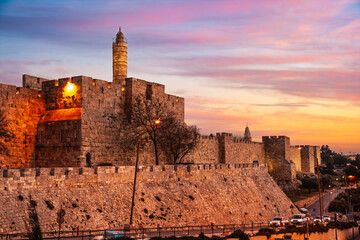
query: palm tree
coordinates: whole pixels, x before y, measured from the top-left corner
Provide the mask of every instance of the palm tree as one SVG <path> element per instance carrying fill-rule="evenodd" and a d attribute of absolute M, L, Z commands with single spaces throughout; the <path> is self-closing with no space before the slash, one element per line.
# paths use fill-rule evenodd
<path fill-rule="evenodd" d="M 9 155 L 8 149 L 6 145 L 5 146 L 5 141 L 10 139 L 14 138 L 14 134 L 8 129 L 8 122 L 6 119 L 4 110 L 0 110 L 0 153 L 4 153 L 7 155 Z"/>

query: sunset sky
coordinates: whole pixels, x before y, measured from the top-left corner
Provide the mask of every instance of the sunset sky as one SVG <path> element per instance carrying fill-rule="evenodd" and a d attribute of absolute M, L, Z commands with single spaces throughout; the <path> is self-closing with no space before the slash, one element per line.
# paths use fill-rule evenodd
<path fill-rule="evenodd" d="M 273 0 L 209 0 L 105 1 L 45 1 L 12 1 L 0 0 L 0 83 L 21 86 L 22 73 L 53 79 L 81 75 L 112 81 L 112 42 L 120 25 L 128 42 L 128 76 L 166 85 L 166 92 L 185 97 L 186 123 L 198 125 L 202 134 L 221 132 L 231 132 L 235 135 L 242 136 L 247 123 L 255 141 L 261 141 L 261 136 L 272 135 L 285 135 L 290 137 L 292 144 L 329 145 L 331 149 L 347 154 L 360 152 L 360 0 L 337 0 L 331 1 L 317 0 L 295 1 Z"/>

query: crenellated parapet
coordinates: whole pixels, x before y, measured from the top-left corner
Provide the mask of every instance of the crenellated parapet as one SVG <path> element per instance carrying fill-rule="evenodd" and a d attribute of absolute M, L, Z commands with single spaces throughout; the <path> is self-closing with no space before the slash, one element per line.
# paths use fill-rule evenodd
<path fill-rule="evenodd" d="M 37 185 L 40 189 L 42 184 L 47 185 L 52 183 L 53 187 L 63 186 L 67 184 L 92 184 L 99 183 L 104 181 L 118 183 L 132 183 L 134 175 L 134 166 L 100 166 L 96 167 L 75 167 L 53 168 L 31 168 L 9 169 L 0 169 L 0 189 L 7 190 L 14 187 L 19 188 Z M 138 182 L 144 182 L 183 181 L 199 181 L 215 179 L 220 174 L 227 176 L 250 176 L 254 170 L 259 177 L 267 172 L 267 164 L 191 164 L 189 165 L 163 165 L 139 166 L 138 173 Z"/>

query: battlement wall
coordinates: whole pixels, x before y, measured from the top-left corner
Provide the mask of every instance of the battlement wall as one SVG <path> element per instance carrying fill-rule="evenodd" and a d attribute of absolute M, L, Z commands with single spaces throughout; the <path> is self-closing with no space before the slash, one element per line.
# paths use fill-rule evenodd
<path fill-rule="evenodd" d="M 219 140 L 217 137 L 201 136 L 200 136 L 198 140 L 198 143 L 195 149 L 192 151 L 185 157 L 184 162 L 199 164 L 215 164 L 219 163 Z"/>
<path fill-rule="evenodd" d="M 286 140 L 290 138 L 286 136 L 263 136 L 262 138 L 264 143 L 264 141 L 273 140 Z"/>
<path fill-rule="evenodd" d="M 291 161 L 291 157 L 290 138 L 286 136 L 262 136 L 262 140 L 264 144 L 265 152 L 265 157 L 266 161 L 269 165 L 269 173 L 278 181 L 286 182 L 295 180 L 296 176 L 296 168 L 295 163 Z"/>
<path fill-rule="evenodd" d="M 301 170 L 302 172 L 306 172 L 315 173 L 315 160 L 318 154 L 319 155 L 320 155 L 320 151 L 317 155 L 316 149 L 317 151 L 316 147 L 308 145 L 301 145 L 299 146 L 301 149 L 301 160 L 302 158 L 301 165 Z"/>
<path fill-rule="evenodd" d="M 85 183 L 80 180 L 86 180 L 86 184 L 97 183 L 103 181 L 117 183 L 132 183 L 134 175 L 134 166 L 99 166 L 95 167 L 75 167 L 53 168 L 31 168 L 9 169 L 0 169 L 0 180 L 1 178 L 0 189 L 10 189 L 14 186 L 19 187 L 19 183 L 23 180 L 23 187 L 36 186 L 36 181 L 48 179 L 51 185 L 56 184 L 66 185 L 66 182 L 81 185 Z M 195 181 L 210 180 L 217 174 L 222 173 L 230 176 L 235 174 L 246 175 L 253 174 L 255 172 L 260 176 L 267 172 L 267 168 L 266 164 L 192 164 L 188 165 L 163 165 L 139 166 L 138 182 L 179 181 L 179 177 L 183 181 Z"/>
<path fill-rule="evenodd" d="M 24 73 L 22 83 L 24 88 L 29 88 L 41 91 L 42 89 L 42 83 L 46 81 L 50 81 L 47 79 L 38 77 L 25 74 Z"/>
<path fill-rule="evenodd" d="M 36 139 L 37 125 L 41 117 L 45 110 L 44 107 L 44 99 L 40 91 L 28 88 L 18 87 L 4 84 L 0 84 L 0 108 L 5 111 L 5 117 L 8 122 L 8 128 L 15 136 L 11 141 L 5 142 L 5 144 L 9 150 L 9 156 L 0 153 L 0 168 L 11 168 L 28 167 L 33 166 L 34 152 L 34 146 Z"/>
<path fill-rule="evenodd" d="M 181 121 L 184 121 L 184 98 L 178 97 L 179 96 L 170 95 L 165 93 L 165 86 L 161 84 L 156 83 L 134 78 L 126 78 L 126 103 L 127 107 L 130 107 L 133 100 L 134 99 L 139 96 L 147 100 L 156 99 L 163 102 L 167 104 L 167 108 L 175 113 Z M 127 114 L 131 115 L 131 111 Z"/>
<path fill-rule="evenodd" d="M 234 138 L 232 133 L 217 133 L 216 136 L 199 136 L 198 146 L 190 153 L 185 157 L 185 162 L 196 163 L 253 163 L 254 160 L 260 163 L 265 163 L 265 152 L 263 143 L 248 141 L 242 139 Z"/>
<path fill-rule="evenodd" d="M 213 223 L 218 224 L 230 224 L 253 221 L 258 222 L 267 222 L 275 216 L 279 215 L 288 217 L 297 212 L 291 202 L 268 174 L 266 165 L 218 164 L 205 165 L 143 166 L 139 169 L 136 189 L 133 219 L 135 224 L 141 224 L 146 227 L 166 226 L 197 225 Z M 36 209 L 42 231 L 53 231 L 58 225 L 57 220 L 57 213 L 61 207 L 65 212 L 62 230 L 73 230 L 79 226 L 79 230 L 100 229 L 119 229 L 129 222 L 130 210 L 134 172 L 134 167 L 123 167 L 69 168 L 12 169 L 0 170 L 0 195 L 0 206 L 6 206 L 0 209 L 0 233 L 7 233 L 26 232 L 26 223 L 29 215 L 27 211 L 30 198 L 37 203 Z"/>
<path fill-rule="evenodd" d="M 301 172 L 301 149 L 299 149 L 299 146 L 290 146 L 290 160 L 294 162 L 296 167 L 296 171 Z"/>

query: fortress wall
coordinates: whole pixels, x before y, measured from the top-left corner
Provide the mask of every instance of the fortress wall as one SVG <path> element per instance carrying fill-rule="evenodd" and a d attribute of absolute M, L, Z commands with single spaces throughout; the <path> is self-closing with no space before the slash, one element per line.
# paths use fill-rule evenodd
<path fill-rule="evenodd" d="M 253 221 L 258 222 L 267 222 L 275 216 L 290 217 L 295 211 L 291 202 L 268 174 L 266 165 L 228 164 L 211 165 L 140 166 L 136 191 L 134 214 L 134 223 L 141 224 L 146 227 L 167 226 L 176 226 L 208 224 L 212 222 L 216 224 L 227 224 Z M 130 166 L 120 167 L 62 168 L 16 169 L 0 170 L 0 192 L 2 196 L 0 200 L 0 233 L 25 232 L 24 220 L 27 221 L 27 210 L 30 196 L 37 204 L 36 210 L 39 216 L 42 231 L 54 231 L 57 227 L 56 217 L 61 205 L 65 212 L 63 230 L 74 230 L 78 225 L 81 230 L 91 229 L 120 228 L 129 221 L 134 167 Z"/>
<path fill-rule="evenodd" d="M 313 146 L 305 145 L 301 145 L 301 168 L 302 172 L 308 172 L 315 173 L 315 161 L 314 148 Z"/>
<path fill-rule="evenodd" d="M 199 139 L 198 144 L 195 149 L 185 156 L 184 162 L 190 163 L 194 163 L 199 164 L 199 163 L 208 164 L 215 164 L 219 162 L 219 142 L 217 137 L 200 136 Z"/>
<path fill-rule="evenodd" d="M 9 157 L 4 154 L 0 154 L 0 168 L 11 168 L 28 167 L 33 166 L 34 152 L 35 142 L 37 130 L 37 124 L 39 121 L 41 116 L 44 112 L 44 100 L 40 92 L 36 90 L 27 88 L 23 88 L 10 85 L 0 84 L 0 108 L 5 110 L 5 116 L 8 121 L 10 130 L 16 137 L 10 141 L 5 143 L 9 150 Z"/>
<path fill-rule="evenodd" d="M 161 84 L 146 81 L 134 78 L 126 78 L 126 89 L 127 107 L 129 107 L 133 99 L 139 96 L 145 99 L 157 99 L 166 103 L 168 108 L 174 112 L 178 116 L 181 121 L 184 121 L 184 98 L 178 97 L 179 96 L 170 95 L 165 93 L 165 86 Z"/>
<path fill-rule="evenodd" d="M 81 126 L 82 142 L 80 160 L 81 164 L 76 166 L 96 166 L 100 164 L 126 165 L 127 163 L 122 160 L 127 158 L 122 156 L 121 146 L 119 144 L 123 118 L 125 99 L 125 91 L 120 84 L 106 82 L 106 81 L 95 79 L 83 79 L 82 83 L 83 93 L 83 106 Z"/>
<path fill-rule="evenodd" d="M 75 166 L 80 166 L 79 157 L 81 153 L 81 119 L 73 119 L 75 120 L 57 121 L 43 121 L 38 124 L 38 129 L 36 145 L 35 158 L 35 167 L 42 167 Z M 65 109 L 66 112 L 74 109 Z"/>
<path fill-rule="evenodd" d="M 233 139 L 227 139 L 226 144 L 225 150 L 226 152 L 226 163 L 253 163 L 253 161 L 257 161 L 260 163 L 265 163 L 265 152 L 264 145 L 261 143 L 241 140 L 231 138 Z"/>
<path fill-rule="evenodd" d="M 42 89 L 42 83 L 50 80 L 38 77 L 25 74 L 24 73 L 22 83 L 23 87 L 28 88 L 29 88 L 41 91 Z"/>
<path fill-rule="evenodd" d="M 292 180 L 296 178 L 296 169 L 295 164 L 290 162 L 291 153 L 290 146 L 290 138 L 285 136 L 263 136 L 262 138 L 265 148 L 266 155 L 265 156 L 266 161 L 269 165 L 269 172 L 276 180 L 281 181 L 288 181 Z"/>
<path fill-rule="evenodd" d="M 81 144 L 82 137 L 81 134 L 81 124 L 83 97 L 82 81 L 85 79 L 91 80 L 91 78 L 80 76 L 65 78 L 43 82 L 43 93 L 45 100 L 45 105 L 46 111 L 38 124 L 38 129 L 36 145 L 35 166 L 40 167 L 71 166 L 80 166 Z"/>
<path fill-rule="evenodd" d="M 91 79 L 92 78 L 81 76 L 76 76 L 78 77 L 65 78 L 43 82 L 43 93 L 45 100 L 45 106 L 46 110 L 53 110 L 73 108 L 82 108 L 82 90 L 81 86 L 82 84 L 82 80 L 85 78 Z M 73 89 L 68 90 L 67 85 L 70 81 L 73 85 Z"/>
<path fill-rule="evenodd" d="M 294 162 L 296 167 L 296 171 L 301 172 L 301 149 L 297 149 L 300 147 L 296 146 L 290 146 L 290 160 Z"/>
<path fill-rule="evenodd" d="M 316 166 L 316 157 L 318 160 L 318 164 L 320 165 L 322 164 L 321 153 L 320 146 L 313 146 L 313 151 L 314 151 L 313 153 L 315 157 L 314 162 L 315 160 L 314 166 Z"/>

